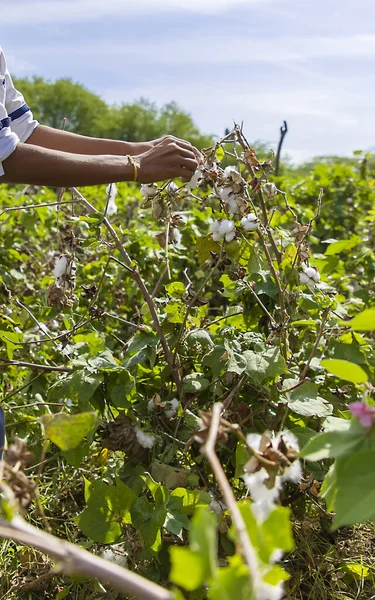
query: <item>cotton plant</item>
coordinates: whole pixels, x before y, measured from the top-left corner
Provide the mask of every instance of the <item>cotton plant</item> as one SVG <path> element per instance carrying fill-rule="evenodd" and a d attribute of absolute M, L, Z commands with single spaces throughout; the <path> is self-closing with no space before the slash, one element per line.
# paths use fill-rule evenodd
<path fill-rule="evenodd" d="M 264 529 L 269 531 L 268 519 L 272 517 L 272 513 L 276 508 L 283 485 L 288 482 L 297 484 L 301 481 L 302 471 L 297 455 L 299 451 L 299 445 L 295 436 L 290 431 L 283 431 L 272 437 L 267 432 L 262 435 L 256 434 L 249 434 L 246 439 L 247 444 L 254 454 L 245 467 L 243 478 L 251 497 L 251 510 L 262 538 Z M 267 574 L 271 571 L 274 565 L 281 560 L 287 545 L 283 548 L 273 548 L 266 562 L 258 556 L 258 568 L 254 578 L 253 587 L 253 594 L 254 600 L 281 600 L 284 596 L 284 591 L 282 578 L 274 586 L 266 581 Z"/>
<path fill-rule="evenodd" d="M 297 484 L 300 482 L 302 474 L 301 466 L 299 461 L 296 457 L 299 451 L 299 445 L 295 436 L 288 431 L 283 431 L 272 438 L 265 434 L 249 434 L 246 439 L 248 445 L 260 458 L 253 456 L 245 468 L 246 472 L 243 476 L 244 481 L 250 493 L 253 503 L 253 510 L 260 521 L 265 520 L 276 505 L 279 495 L 284 483 L 288 481 Z M 262 462 L 262 457 L 268 460 L 272 457 L 280 460 L 280 464 L 276 463 L 278 467 L 277 475 L 273 478 Z"/>

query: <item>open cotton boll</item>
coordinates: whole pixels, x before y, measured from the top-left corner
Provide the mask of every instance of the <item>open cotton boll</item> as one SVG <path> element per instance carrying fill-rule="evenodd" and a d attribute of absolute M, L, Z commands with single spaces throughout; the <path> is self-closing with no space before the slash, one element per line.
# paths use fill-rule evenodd
<path fill-rule="evenodd" d="M 176 415 L 180 405 L 179 401 L 175 398 L 170 401 L 166 403 L 166 406 L 165 413 L 168 418 L 172 418 Z"/>
<path fill-rule="evenodd" d="M 158 192 L 158 187 L 154 184 L 142 184 L 140 190 L 141 195 L 146 198 L 150 197 L 154 197 Z"/>
<path fill-rule="evenodd" d="M 237 232 L 233 231 L 231 232 L 230 232 L 225 235 L 225 239 L 228 243 L 232 241 L 235 237 L 236 233 Z"/>
<path fill-rule="evenodd" d="M 227 166 L 224 170 L 224 177 L 232 179 L 233 181 L 237 181 L 237 182 L 241 180 L 241 176 L 237 168 L 233 166 Z"/>
<path fill-rule="evenodd" d="M 231 221 L 226 219 L 224 219 L 220 222 L 219 226 L 218 231 L 221 235 L 225 235 L 233 231 L 235 228 L 234 222 Z"/>
<path fill-rule="evenodd" d="M 187 184 L 187 186 L 191 189 L 197 188 L 204 177 L 204 176 L 201 170 L 197 169 L 190 181 Z"/>
<path fill-rule="evenodd" d="M 68 266 L 68 260 L 66 256 L 62 255 L 58 260 L 53 271 L 53 274 L 55 278 L 55 285 L 59 285 L 62 281 L 62 280 L 66 273 Z"/>
<path fill-rule="evenodd" d="M 108 216 L 111 216 L 117 213 L 118 209 L 115 200 L 118 193 L 118 189 L 115 183 L 113 183 L 108 185 L 106 192 L 108 197 L 107 212 Z"/>
<path fill-rule="evenodd" d="M 233 198 L 234 199 L 230 199 L 228 203 L 228 211 L 233 215 L 234 215 L 238 212 L 238 208 L 236 200 Z"/>
<path fill-rule="evenodd" d="M 242 218 L 241 220 L 241 224 L 245 231 L 254 231 L 258 228 L 259 224 L 259 220 L 258 219 L 254 213 L 250 213 Z"/>
<path fill-rule="evenodd" d="M 255 600 L 282 600 L 284 593 L 283 585 L 284 584 L 280 583 L 274 586 L 263 582 L 256 585 L 254 590 L 255 592 L 254 596 Z"/>
<path fill-rule="evenodd" d="M 212 233 L 212 239 L 217 242 L 220 241 L 223 237 L 223 235 L 217 231 L 216 231 Z"/>
<path fill-rule="evenodd" d="M 262 188 L 264 193 L 270 198 L 272 198 L 278 194 L 278 192 L 277 188 L 275 184 L 271 182 L 268 182 L 264 184 Z"/>
<path fill-rule="evenodd" d="M 299 274 L 300 280 L 300 282 L 304 284 L 309 286 L 313 286 L 314 285 L 320 281 L 320 275 L 315 267 L 304 267 L 304 271 L 303 272 Z"/>
<path fill-rule="evenodd" d="M 313 279 L 313 281 L 318 282 L 320 279 L 320 275 L 315 267 L 307 267 L 304 272 L 310 279 Z"/>
<path fill-rule="evenodd" d="M 169 182 L 165 188 L 165 190 L 168 194 L 172 196 L 175 195 L 178 190 L 178 187 L 175 182 L 171 181 L 172 182 Z"/>
<path fill-rule="evenodd" d="M 172 227 L 171 230 L 171 238 L 174 244 L 178 245 L 180 244 L 182 239 L 182 235 L 178 228 L 174 227 Z"/>
<path fill-rule="evenodd" d="M 219 190 L 221 200 L 225 203 L 227 203 L 229 202 L 230 198 L 233 194 L 234 193 L 232 188 L 230 187 L 224 187 Z"/>
<path fill-rule="evenodd" d="M 210 233 L 218 232 L 220 223 L 219 221 L 215 221 L 211 223 L 209 229 Z"/>
<path fill-rule="evenodd" d="M 145 448 L 147 448 L 151 449 L 154 445 L 156 441 L 156 439 L 154 436 L 147 434 L 140 429 L 136 427 L 135 430 L 138 443 Z"/>

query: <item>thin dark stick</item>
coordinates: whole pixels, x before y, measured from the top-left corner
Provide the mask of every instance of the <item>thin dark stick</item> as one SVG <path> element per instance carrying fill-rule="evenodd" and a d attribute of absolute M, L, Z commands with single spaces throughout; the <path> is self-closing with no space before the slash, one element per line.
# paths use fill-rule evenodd
<path fill-rule="evenodd" d="M 287 122 L 284 119 L 283 125 L 280 129 L 280 138 L 277 151 L 275 165 L 275 175 L 277 176 L 279 173 L 280 159 L 283 142 L 287 132 L 288 132 Z"/>

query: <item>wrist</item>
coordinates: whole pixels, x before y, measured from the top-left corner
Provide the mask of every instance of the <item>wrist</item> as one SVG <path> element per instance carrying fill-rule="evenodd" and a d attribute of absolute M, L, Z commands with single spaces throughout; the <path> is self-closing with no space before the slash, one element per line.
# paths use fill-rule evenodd
<path fill-rule="evenodd" d="M 154 146 L 154 142 L 120 142 L 123 144 L 122 151 L 122 155 L 136 156 L 144 153 L 150 150 Z"/>

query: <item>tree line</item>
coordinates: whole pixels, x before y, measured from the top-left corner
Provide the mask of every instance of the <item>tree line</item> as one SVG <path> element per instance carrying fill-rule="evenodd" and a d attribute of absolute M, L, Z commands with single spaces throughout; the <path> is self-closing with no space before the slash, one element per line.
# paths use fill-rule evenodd
<path fill-rule="evenodd" d="M 15 85 L 23 94 L 33 111 L 35 118 L 45 125 L 61 129 L 65 118 L 65 129 L 79 134 L 114 139 L 120 139 L 128 141 L 143 141 L 157 138 L 167 133 L 188 140 L 199 148 L 211 146 L 213 140 L 212 136 L 202 134 L 193 121 L 190 115 L 181 109 L 174 101 L 159 107 L 154 103 L 142 98 L 137 102 L 129 104 L 109 105 L 105 101 L 82 85 L 66 78 L 50 82 L 40 77 L 35 77 L 31 79 L 14 79 Z"/>

